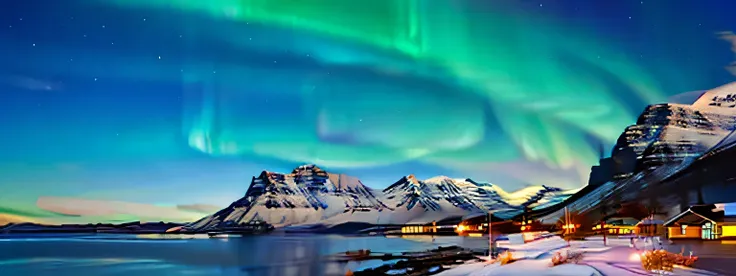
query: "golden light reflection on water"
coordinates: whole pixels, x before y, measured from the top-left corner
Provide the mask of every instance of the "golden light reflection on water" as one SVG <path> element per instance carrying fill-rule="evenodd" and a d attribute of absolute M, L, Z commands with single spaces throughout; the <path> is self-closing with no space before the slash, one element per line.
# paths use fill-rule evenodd
<path fill-rule="evenodd" d="M 176 234 L 140 234 L 135 236 L 136 239 L 209 239 L 209 236 L 206 234 L 194 234 L 190 235 Z"/>

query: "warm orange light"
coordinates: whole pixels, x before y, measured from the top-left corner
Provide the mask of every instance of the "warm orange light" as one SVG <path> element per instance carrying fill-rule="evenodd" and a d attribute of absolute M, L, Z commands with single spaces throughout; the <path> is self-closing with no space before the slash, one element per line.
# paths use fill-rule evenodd
<path fill-rule="evenodd" d="M 722 226 L 722 237 L 736 237 L 736 226 L 731 226 L 733 225 L 725 226 L 726 225 Z"/>
<path fill-rule="evenodd" d="M 466 228 L 462 225 L 458 225 L 457 227 L 457 231 L 459 232 L 463 232 L 465 229 Z"/>
<path fill-rule="evenodd" d="M 563 229 L 572 229 L 579 228 L 580 225 L 578 224 L 567 224 L 562 226 Z"/>
<path fill-rule="evenodd" d="M 521 232 L 522 231 L 526 230 L 526 226 L 521 226 L 520 230 L 521 228 Z"/>

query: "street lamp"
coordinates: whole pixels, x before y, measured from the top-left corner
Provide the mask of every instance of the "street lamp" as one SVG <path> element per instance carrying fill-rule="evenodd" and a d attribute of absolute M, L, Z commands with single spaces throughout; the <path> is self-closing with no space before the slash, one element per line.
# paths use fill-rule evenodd
<path fill-rule="evenodd" d="M 492 221 L 493 213 L 497 212 L 499 210 L 489 210 L 488 213 L 488 221 L 489 241 L 489 254 L 488 259 L 489 263 L 493 258 L 493 254 L 492 256 L 493 250 L 493 244 L 492 225 Z"/>

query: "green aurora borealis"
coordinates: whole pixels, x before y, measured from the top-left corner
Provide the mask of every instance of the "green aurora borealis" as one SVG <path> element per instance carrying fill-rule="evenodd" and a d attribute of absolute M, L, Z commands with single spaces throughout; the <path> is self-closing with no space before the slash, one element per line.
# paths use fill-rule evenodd
<path fill-rule="evenodd" d="M 21 152 L 22 136 L 5 144 L 11 154 L 8 164 L 78 164 L 82 167 L 101 167 L 111 173 L 77 176 L 101 184 L 49 185 L 55 175 L 31 178 L 32 165 L 0 177 L 0 187 L 19 185 L 19 179 L 29 182 L 34 192 L 16 193 L 10 207 L 21 210 L 34 209 L 35 197 L 62 196 L 136 202 L 161 206 L 203 203 L 224 206 L 244 191 L 248 177 L 262 170 L 285 171 L 307 162 L 360 177 L 367 185 L 382 188 L 407 173 L 427 177 L 443 174 L 492 182 L 512 191 L 525 185 L 547 185 L 573 189 L 585 184 L 591 166 L 597 162 L 599 144 L 609 148 L 627 125 L 633 124 L 643 107 L 683 92 L 713 88 L 733 79 L 723 67 L 731 61 L 729 47 L 715 35 L 736 24 L 717 10 L 688 1 L 675 8 L 663 8 L 665 3 L 623 3 L 619 6 L 578 1 L 383 0 L 361 1 L 329 0 L 74 0 L 27 30 L 77 24 L 47 32 L 45 43 L 37 42 L 46 32 L 24 35 L 11 32 L 0 37 L 15 54 L 5 58 L 8 71 L 38 78 L 63 75 L 68 92 L 81 80 L 120 83 L 148 82 L 181 88 L 181 102 L 140 103 L 163 89 L 141 89 L 135 97 L 111 96 L 104 102 L 136 109 L 122 121 L 140 137 L 108 148 L 104 158 L 98 158 L 94 141 L 113 140 L 91 133 L 73 154 L 45 145 L 58 154 Z M 118 178 L 148 162 L 181 164 L 189 151 L 205 153 L 183 167 L 181 179 L 160 186 L 161 198 L 151 197 L 144 174 L 113 188 L 103 179 Z M 203 176 L 224 162 L 243 162 L 233 175 Z M 76 131 L 81 125 L 60 115 L 58 120 Z M 176 119 L 150 119 L 165 111 L 179 114 Z M 79 15 L 87 9 L 98 9 L 98 15 Z M 688 10 L 693 14 L 685 19 L 677 15 Z M 217 192 L 200 187 L 221 185 Z M 129 219 L 137 214 L 115 214 Z M 102 106 L 87 99 L 89 106 Z"/>

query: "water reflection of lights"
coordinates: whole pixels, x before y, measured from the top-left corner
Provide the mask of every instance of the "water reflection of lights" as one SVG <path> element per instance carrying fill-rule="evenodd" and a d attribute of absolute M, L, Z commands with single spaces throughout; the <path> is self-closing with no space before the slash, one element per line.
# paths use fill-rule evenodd
<path fill-rule="evenodd" d="M 171 240 L 194 239 L 209 239 L 210 237 L 206 234 L 139 234 L 134 236 L 137 239 L 146 239 L 167 240 Z"/>
<path fill-rule="evenodd" d="M 436 238 L 434 238 L 431 236 L 427 236 L 409 235 L 401 235 L 400 238 L 413 241 L 424 242 L 431 242 Z"/>

